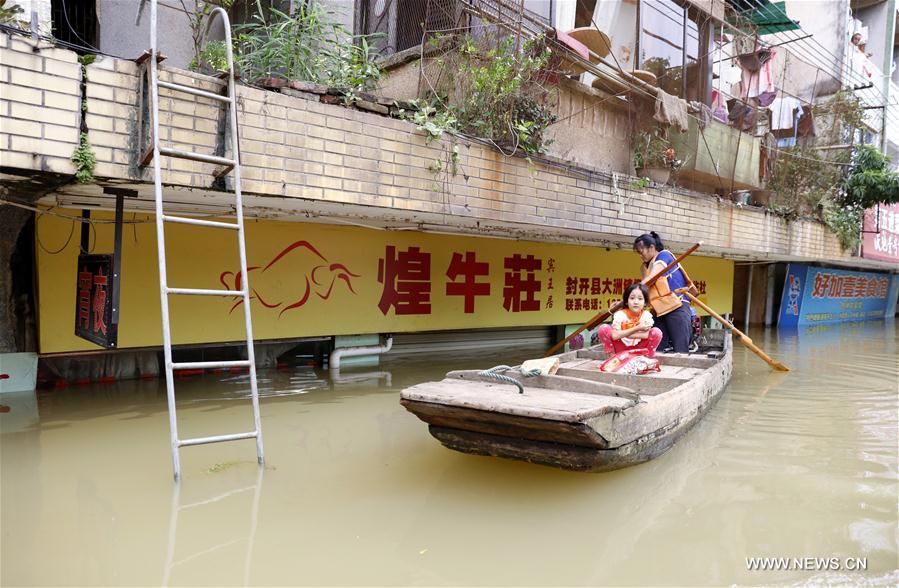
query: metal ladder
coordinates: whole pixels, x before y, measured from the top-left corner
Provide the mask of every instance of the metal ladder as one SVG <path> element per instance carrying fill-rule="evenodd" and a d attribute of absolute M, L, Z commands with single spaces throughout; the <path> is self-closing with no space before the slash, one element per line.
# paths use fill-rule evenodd
<path fill-rule="evenodd" d="M 223 21 L 227 51 L 228 75 L 228 96 L 174 83 L 158 81 L 157 0 L 150 0 L 150 24 L 151 46 L 148 62 L 153 163 L 161 309 L 166 382 L 174 476 L 176 483 L 180 478 L 180 447 L 255 438 L 258 463 L 264 465 L 264 456 L 253 341 L 242 207 L 240 160 L 237 127 L 234 68 L 230 24 L 226 11 L 220 7 L 214 8 L 209 15 L 208 26 L 218 14 Z M 177 370 L 217 368 L 245 367 L 249 370 L 255 431 L 197 438 L 179 439 L 173 373 Z M 236 361 L 173 362 L 168 299 L 172 295 L 227 296 L 241 296 L 243 301 L 246 335 L 247 359 Z M 164 229 L 165 223 L 180 223 L 216 229 L 237 231 L 242 290 L 224 290 L 169 287 L 167 281 Z M 164 211 L 160 156 L 173 157 L 226 166 L 224 171 L 217 176 L 232 172 L 235 198 L 236 224 L 167 215 Z M 159 100 L 158 91 L 160 87 L 222 102 L 229 111 L 228 123 L 231 131 L 231 158 L 203 154 L 159 146 Z"/>

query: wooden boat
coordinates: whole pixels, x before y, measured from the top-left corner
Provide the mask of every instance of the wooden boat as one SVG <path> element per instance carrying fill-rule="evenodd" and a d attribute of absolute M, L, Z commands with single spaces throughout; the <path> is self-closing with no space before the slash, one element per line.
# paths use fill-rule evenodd
<path fill-rule="evenodd" d="M 514 384 L 498 381 L 477 370 L 452 371 L 441 381 L 418 384 L 401 391 L 401 404 L 429 425 L 429 432 L 448 448 L 467 453 L 516 459 L 576 471 L 601 472 L 622 468 L 650 460 L 665 452 L 708 411 L 727 386 L 732 373 L 732 342 L 730 333 L 722 330 L 706 330 L 703 334 L 699 352 L 694 354 L 655 354 L 660 362 L 661 372 L 642 375 L 628 375 L 600 372 L 598 367 L 606 357 L 601 346 L 559 354 L 560 366 L 554 375 L 526 377 L 516 368 L 504 373 L 522 384 L 523 393 Z"/>

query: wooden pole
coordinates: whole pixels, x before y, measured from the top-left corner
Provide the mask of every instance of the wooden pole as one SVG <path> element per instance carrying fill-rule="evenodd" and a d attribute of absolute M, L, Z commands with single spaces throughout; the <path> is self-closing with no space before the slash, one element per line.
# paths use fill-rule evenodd
<path fill-rule="evenodd" d="M 773 359 L 753 343 L 751 339 L 729 322 L 689 292 L 689 288 L 680 288 L 674 292 L 686 295 L 692 301 L 736 334 L 744 345 L 769 364 L 776 370 L 786 372 L 791 370 L 788 367 Z"/>
<path fill-rule="evenodd" d="M 623 305 L 620 301 L 614 304 L 607 310 L 595 316 L 563 340 L 552 347 L 546 352 L 545 356 L 547 357 L 554 354 L 573 338 L 585 329 L 590 328 L 602 322 Z M 698 249 L 702 245 L 701 241 L 691 247 L 677 258 L 663 270 L 642 281 L 647 288 L 653 285 L 659 278 L 678 265 L 684 259 Z"/>

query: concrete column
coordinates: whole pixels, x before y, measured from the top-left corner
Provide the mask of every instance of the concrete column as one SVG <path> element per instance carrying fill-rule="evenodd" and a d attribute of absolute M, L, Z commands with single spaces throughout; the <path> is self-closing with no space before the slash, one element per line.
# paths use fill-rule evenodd
<path fill-rule="evenodd" d="M 744 330 L 743 328 L 744 333 L 748 332 L 750 321 L 751 305 L 753 281 L 754 264 L 749 264 L 749 272 L 747 282 L 747 289 L 745 311 Z"/>
<path fill-rule="evenodd" d="M 0 209 L 0 353 L 18 351 L 16 340 L 16 318 L 14 313 L 13 288 L 13 277 L 11 273 L 11 261 L 21 231 L 31 215 L 30 211 L 3 205 Z"/>
<path fill-rule="evenodd" d="M 767 267 L 767 297 L 765 311 L 764 325 L 769 328 L 773 323 L 773 311 L 775 296 L 775 288 L 774 284 L 775 280 L 775 264 L 769 264 Z"/>
<path fill-rule="evenodd" d="M 892 66 L 896 19 L 896 0 L 887 0 L 887 20 L 885 28 L 885 34 L 884 57 L 881 69 L 884 75 L 880 82 L 884 100 L 884 107 L 882 112 L 883 120 L 883 126 L 881 134 L 881 150 L 884 154 L 888 152 L 887 128 L 888 123 L 889 105 L 893 98 L 890 94 L 890 86 L 891 78 L 890 74 Z"/>

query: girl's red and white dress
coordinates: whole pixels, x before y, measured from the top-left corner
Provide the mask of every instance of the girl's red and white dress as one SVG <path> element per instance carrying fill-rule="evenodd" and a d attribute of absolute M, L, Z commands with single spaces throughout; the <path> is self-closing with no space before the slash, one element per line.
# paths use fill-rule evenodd
<path fill-rule="evenodd" d="M 605 323 L 599 327 L 598 334 L 606 353 L 618 353 L 622 351 L 646 348 L 655 351 L 662 339 L 662 333 L 660 329 L 653 326 L 654 322 L 651 314 L 646 309 L 639 313 L 634 313 L 626 307 L 614 313 L 611 325 Z M 624 337 L 616 341 L 612 339 L 612 330 L 624 331 L 642 324 L 651 327 L 647 338 L 641 339 Z"/>

